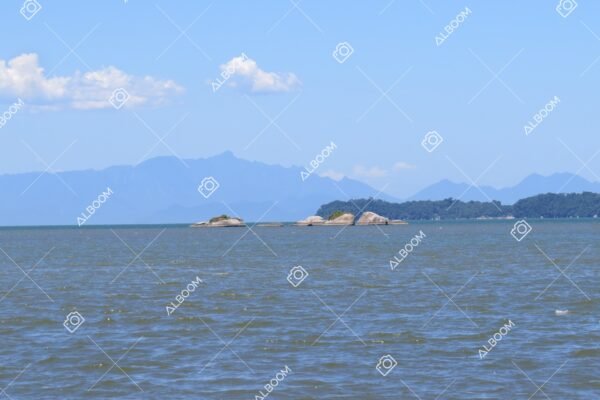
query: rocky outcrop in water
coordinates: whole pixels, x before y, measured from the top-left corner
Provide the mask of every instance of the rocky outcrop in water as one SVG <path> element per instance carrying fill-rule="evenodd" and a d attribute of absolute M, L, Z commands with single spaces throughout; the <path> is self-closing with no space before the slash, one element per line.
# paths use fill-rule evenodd
<path fill-rule="evenodd" d="M 190 225 L 195 228 L 202 227 L 241 227 L 246 226 L 241 218 L 234 217 L 230 217 L 226 215 L 222 215 L 217 217 L 212 218 L 208 221 L 204 222 L 200 222 Z"/>
<path fill-rule="evenodd" d="M 373 212 L 368 211 L 363 213 L 356 223 L 356 225 L 386 225 L 391 221 L 387 218 L 379 215 Z"/>
<path fill-rule="evenodd" d="M 355 219 L 354 215 L 350 213 L 344 213 L 331 219 L 325 222 L 326 225 L 351 225 L 354 223 L 354 219 Z"/>
<path fill-rule="evenodd" d="M 325 221 L 322 217 L 318 216 L 310 216 L 305 219 L 297 222 L 296 225 L 303 226 L 307 226 L 322 225 L 326 222 Z"/>

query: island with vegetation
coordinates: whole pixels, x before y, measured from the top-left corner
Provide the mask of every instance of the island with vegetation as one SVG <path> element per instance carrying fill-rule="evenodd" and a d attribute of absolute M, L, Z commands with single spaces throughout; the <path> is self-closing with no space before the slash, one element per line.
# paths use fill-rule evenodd
<path fill-rule="evenodd" d="M 497 219 L 520 218 L 596 218 L 600 213 L 600 194 L 588 192 L 581 193 L 557 194 L 550 193 L 537 195 L 519 200 L 513 205 L 503 205 L 498 201 L 483 202 L 477 201 L 470 201 L 466 202 L 450 198 L 437 201 L 411 201 L 400 203 L 396 203 L 375 199 L 358 199 L 347 201 L 335 201 L 322 205 L 318 210 L 316 215 L 326 219 L 333 215 L 348 213 L 357 213 L 359 220 L 363 213 L 357 211 L 362 210 L 372 212 L 392 220 L 438 220 L 461 219 Z"/>
<path fill-rule="evenodd" d="M 191 226 L 196 228 L 201 227 L 241 227 L 245 226 L 244 221 L 240 218 L 236 217 L 232 217 L 225 214 L 223 214 L 212 218 L 208 221 L 199 222 L 191 225 Z"/>
<path fill-rule="evenodd" d="M 295 226 L 334 226 L 363 225 L 396 225 L 405 224 L 410 220 L 455 220 L 533 218 L 597 218 L 600 213 L 600 193 L 584 192 L 582 193 L 556 194 L 551 193 L 538 195 L 522 199 L 511 205 L 504 205 L 497 201 L 482 202 L 478 201 L 463 201 L 450 198 L 437 201 L 412 201 L 397 203 L 370 198 L 345 201 L 334 201 L 323 205 L 318 209 L 316 214 L 294 223 Z M 246 223 L 240 218 L 224 214 L 212 218 L 208 221 L 195 223 L 191 227 L 245 227 Z M 274 227 L 282 227 L 283 223 L 264 223 L 257 226 Z"/>

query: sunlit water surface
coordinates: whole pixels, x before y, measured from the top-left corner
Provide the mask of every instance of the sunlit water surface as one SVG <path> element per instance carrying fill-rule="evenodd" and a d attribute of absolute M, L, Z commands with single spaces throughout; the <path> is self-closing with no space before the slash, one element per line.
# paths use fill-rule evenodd
<path fill-rule="evenodd" d="M 63 229 L 0 229 L 0 389 L 0 397 L 15 399 L 255 399 L 264 395 L 272 399 L 513 399 L 520 398 L 585 399 L 600 398 L 600 343 L 599 252 L 600 224 L 591 221 L 563 222 L 530 221 L 534 230 L 519 243 L 510 235 L 513 221 L 454 223 L 414 223 L 404 226 L 364 227 L 311 227 L 199 229 L 180 227 L 154 227 Z M 389 261 L 421 230 L 426 236 L 392 272 Z M 198 276 L 202 281 L 169 316 L 166 307 Z M 296 288 L 287 281 L 288 271 L 299 264 L 310 274 Z M 86 321 L 72 333 L 63 326 L 66 315 L 77 310 Z M 379 358 L 390 354 L 398 365 L 384 376 L 376 368 Z M 510 321 L 514 326 L 492 347 L 488 340 Z M 286 366 L 290 371 L 270 393 L 265 387 Z M 490 352 L 481 360 L 480 352 L 484 345 Z M 565 315 L 557 315 L 556 310 L 569 310 Z"/>

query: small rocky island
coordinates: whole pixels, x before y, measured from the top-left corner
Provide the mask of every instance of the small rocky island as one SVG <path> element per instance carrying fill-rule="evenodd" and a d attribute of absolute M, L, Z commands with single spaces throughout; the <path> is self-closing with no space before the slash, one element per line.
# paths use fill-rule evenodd
<path fill-rule="evenodd" d="M 390 225 L 407 224 L 407 222 L 400 220 L 391 220 L 388 218 L 369 211 L 362 213 L 358 219 L 351 213 L 339 211 L 335 211 L 326 219 L 320 216 L 310 216 L 303 220 L 298 221 L 291 225 L 298 226 L 344 226 L 357 225 L 361 226 L 370 225 Z M 192 224 L 191 227 L 195 228 L 226 227 L 245 227 L 246 225 L 243 219 L 236 217 L 232 217 L 224 214 L 219 216 L 211 218 L 209 221 L 205 221 Z M 281 223 L 263 223 L 256 225 L 260 227 L 280 227 L 285 226 Z"/>
<path fill-rule="evenodd" d="M 299 221 L 294 224 L 297 226 L 313 226 L 336 225 L 353 225 L 355 217 L 352 213 L 335 212 L 326 220 L 320 216 L 310 216 L 303 220 Z"/>
<path fill-rule="evenodd" d="M 356 223 L 358 225 L 388 225 L 390 221 L 388 218 L 379 215 L 373 212 L 368 211 L 363 213 Z"/>
<path fill-rule="evenodd" d="M 369 211 L 364 212 L 357 221 L 353 214 L 341 211 L 336 211 L 331 214 L 327 220 L 326 220 L 320 216 L 311 216 L 294 224 L 297 226 L 335 226 L 358 225 L 399 225 L 407 224 L 407 222 L 402 220 L 391 220 L 388 218 Z"/>
<path fill-rule="evenodd" d="M 326 222 L 325 221 L 321 216 L 310 216 L 305 219 L 297 222 L 294 224 L 297 226 L 307 226 L 322 225 Z"/>
<path fill-rule="evenodd" d="M 202 227 L 242 227 L 246 226 L 242 218 L 232 217 L 224 214 L 219 216 L 211 218 L 209 221 L 200 222 L 192 224 L 191 227 L 197 228 Z"/>
<path fill-rule="evenodd" d="M 353 214 L 340 211 L 336 211 L 331 215 L 325 223 L 327 225 L 335 225 L 340 226 L 349 225 L 353 225 L 355 220 L 355 216 Z"/>

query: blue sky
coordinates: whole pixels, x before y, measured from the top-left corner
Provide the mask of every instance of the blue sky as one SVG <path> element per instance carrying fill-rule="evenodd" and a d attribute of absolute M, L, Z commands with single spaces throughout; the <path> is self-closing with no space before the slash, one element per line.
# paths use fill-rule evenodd
<path fill-rule="evenodd" d="M 499 187 L 515 184 L 530 173 L 576 172 L 593 181 L 600 172 L 600 157 L 581 167 L 600 147 L 597 120 L 600 44 L 600 3 L 582 0 L 566 19 L 555 10 L 559 1 L 510 2 L 418 0 L 336 1 L 303 0 L 296 6 L 289 0 L 241 1 L 170 1 L 112 0 L 62 3 L 38 0 L 43 8 L 29 21 L 18 12 L 24 3 L 10 0 L 1 4 L 3 39 L 0 43 L 0 114 L 21 97 L 26 105 L 0 128 L 0 174 L 44 170 L 51 163 L 52 170 L 95 169 L 117 164 L 134 164 L 156 155 L 175 155 L 185 158 L 204 158 L 230 149 L 240 158 L 284 165 L 306 165 L 333 140 L 338 148 L 319 168 L 319 173 L 356 178 L 401 198 L 443 178 L 466 182 L 466 175 L 481 184 Z M 244 53 L 249 58 L 215 94 L 210 86 L 227 63 Z M 556 95 L 561 101 L 528 137 L 523 126 Z M 467 6 L 471 12 L 441 45 L 436 45 L 435 37 Z M 125 86 L 132 98 L 119 110 L 105 101 L 115 88 Z M 425 133 L 435 130 L 445 139 L 431 154 L 420 145 Z M 355 52 L 342 64 L 331 56 L 339 42 L 348 42 Z M 276 123 L 266 127 L 283 110 Z M 163 143 L 156 140 L 169 132 Z"/>

